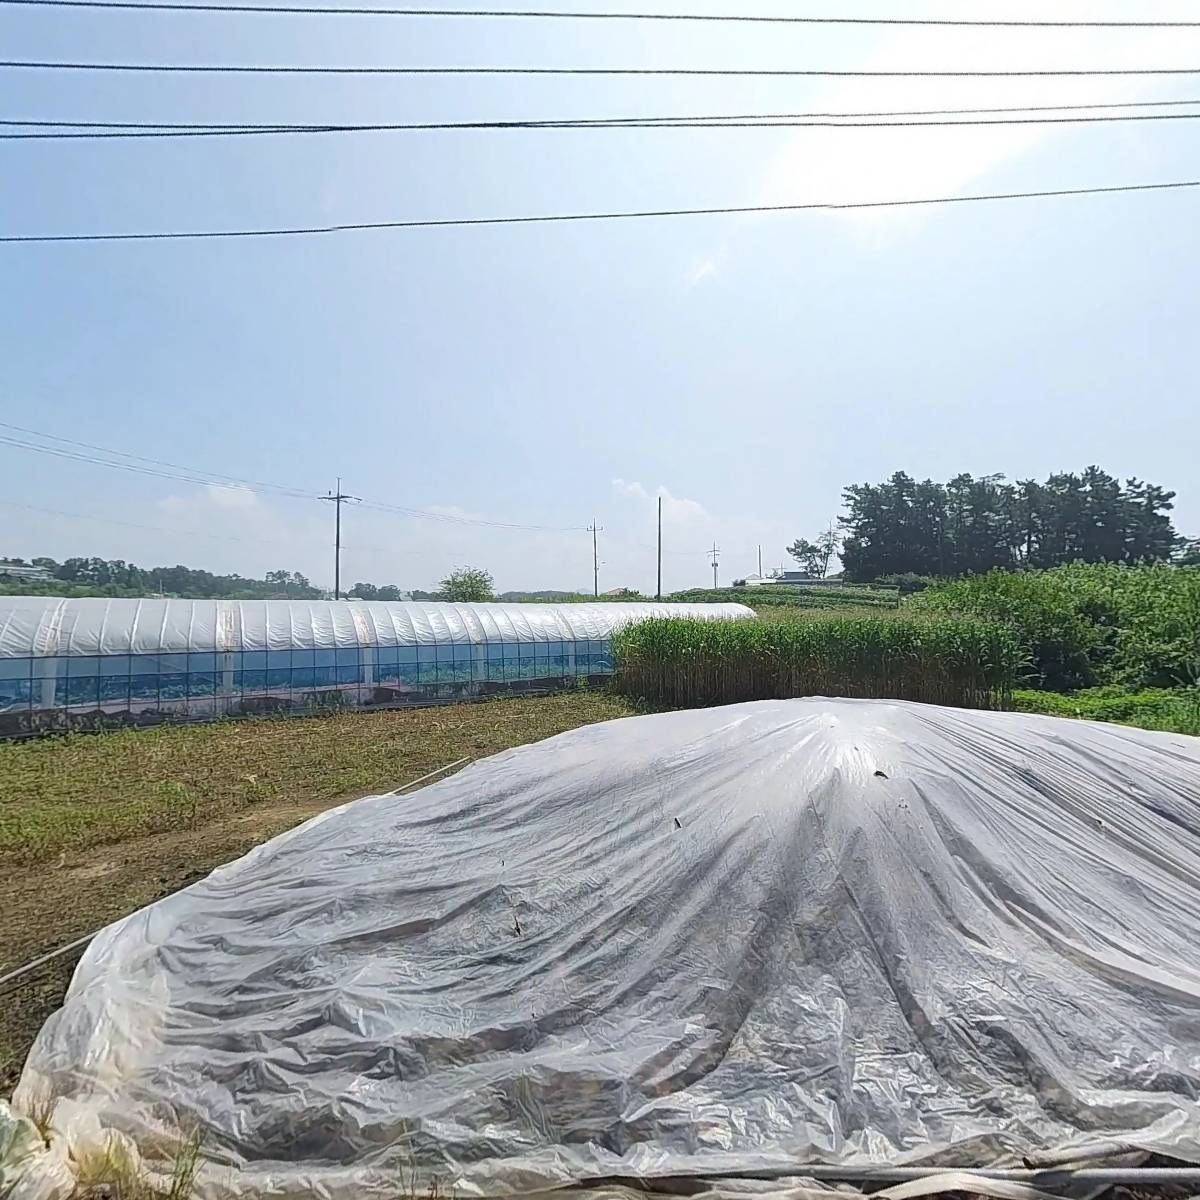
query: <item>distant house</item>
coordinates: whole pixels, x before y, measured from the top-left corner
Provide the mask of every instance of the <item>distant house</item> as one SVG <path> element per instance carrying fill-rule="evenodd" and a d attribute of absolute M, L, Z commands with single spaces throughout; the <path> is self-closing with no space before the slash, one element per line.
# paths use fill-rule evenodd
<path fill-rule="evenodd" d="M 631 589 L 623 587 L 606 590 L 602 595 L 610 597 L 620 597 L 638 594 Z"/>
<path fill-rule="evenodd" d="M 46 582 L 54 580 L 54 576 L 45 568 L 12 563 L 5 561 L 0 561 L 0 579 L 6 579 L 24 582 Z"/>

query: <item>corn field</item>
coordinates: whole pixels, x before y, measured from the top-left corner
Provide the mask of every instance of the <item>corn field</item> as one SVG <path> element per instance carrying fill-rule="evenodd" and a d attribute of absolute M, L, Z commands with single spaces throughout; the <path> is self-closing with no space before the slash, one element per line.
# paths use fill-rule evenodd
<path fill-rule="evenodd" d="M 700 707 L 755 700 L 816 695 L 909 700 L 971 708 L 1007 708 L 1023 659 L 1018 638 L 1008 625 L 965 618 L 930 618 L 866 614 L 799 617 L 774 621 L 700 622 L 677 618 L 652 619 L 619 632 L 614 639 L 615 691 L 668 708 Z"/>

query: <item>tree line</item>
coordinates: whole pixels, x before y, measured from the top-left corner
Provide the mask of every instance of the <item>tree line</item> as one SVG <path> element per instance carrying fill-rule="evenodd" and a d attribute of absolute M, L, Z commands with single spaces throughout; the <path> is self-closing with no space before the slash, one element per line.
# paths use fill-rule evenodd
<path fill-rule="evenodd" d="M 142 568 L 123 560 L 108 560 L 96 557 L 72 557 L 61 562 L 42 555 L 29 561 L 14 557 L 2 559 L 0 563 L 42 568 L 54 581 L 0 579 L 0 594 L 38 594 L 132 598 L 162 596 L 195 599 L 329 599 L 332 593 L 317 586 L 299 571 L 269 570 L 261 579 L 232 574 L 222 575 L 181 565 Z M 493 580 L 488 572 L 468 567 L 453 570 L 440 582 L 438 591 L 404 591 L 396 585 L 379 585 L 357 581 L 345 596 L 366 600 L 396 601 L 401 599 L 474 601 L 495 599 Z"/>
<path fill-rule="evenodd" d="M 1009 482 L 1004 475 L 958 475 L 946 483 L 919 481 L 900 471 L 882 483 L 850 485 L 843 492 L 846 513 L 839 519 L 842 531 L 840 552 L 846 580 L 866 583 L 888 576 L 912 575 L 941 577 L 977 574 L 996 569 L 1047 569 L 1075 562 L 1096 563 L 1185 562 L 1200 555 L 1200 543 L 1178 537 L 1170 519 L 1175 493 L 1135 478 L 1121 481 L 1092 465 L 1081 472 L 1051 474 L 1043 483 L 1030 479 Z M 795 549 L 810 550 L 802 538 Z"/>
<path fill-rule="evenodd" d="M 70 557 L 61 562 L 41 555 L 28 561 L 18 558 L 8 558 L 3 561 L 11 564 L 37 567 L 47 572 L 59 586 L 36 581 L 18 582 L 0 580 L 6 593 L 23 592 L 133 597 L 164 595 L 192 598 L 227 598 L 248 599 L 281 597 L 301 599 L 321 598 L 325 593 L 299 572 L 283 570 L 269 571 L 260 579 L 233 574 L 220 574 L 179 565 L 143 568 L 121 559 L 109 560 L 96 557 Z"/>

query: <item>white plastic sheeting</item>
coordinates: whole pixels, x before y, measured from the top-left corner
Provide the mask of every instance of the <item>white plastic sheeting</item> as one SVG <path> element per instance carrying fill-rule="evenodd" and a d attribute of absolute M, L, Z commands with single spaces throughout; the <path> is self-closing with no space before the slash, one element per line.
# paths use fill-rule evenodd
<path fill-rule="evenodd" d="M 0 598 L 0 657 L 161 653 L 165 652 L 348 648 L 363 646 L 424 645 L 469 642 L 516 642 L 609 639 L 618 628 L 651 616 L 682 616 L 695 619 L 745 619 L 755 614 L 739 604 L 588 603 L 555 605 L 500 603 L 475 604 L 356 601 L 116 599 L 91 598 L 69 599 L 18 596 Z"/>
<path fill-rule="evenodd" d="M 391 1196 L 412 1167 L 470 1194 L 506 1194 L 600 1177 L 746 1171 L 811 1163 L 1004 1166 L 1032 1152 L 1104 1142 L 1200 1162 L 1200 739 L 1019 714 L 972 712 L 879 701 L 788 700 L 634 718 L 589 727 L 488 759 L 415 794 L 364 799 L 325 814 L 103 932 L 82 959 L 64 1005 L 38 1036 L 14 1100 L 25 1109 L 48 1090 L 97 1128 L 150 1147 L 158 1134 L 201 1125 L 210 1162 L 200 1177 L 201 1194 Z"/>

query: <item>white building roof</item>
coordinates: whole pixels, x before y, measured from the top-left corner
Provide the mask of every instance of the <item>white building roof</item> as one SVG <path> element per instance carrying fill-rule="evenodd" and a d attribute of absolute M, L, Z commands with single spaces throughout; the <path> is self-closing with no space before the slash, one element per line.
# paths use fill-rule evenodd
<path fill-rule="evenodd" d="M 565 604 L 377 602 L 373 601 L 122 599 L 0 596 L 0 658 L 112 654 L 151 654 L 187 651 L 351 648 L 359 646 L 423 645 L 468 642 L 510 642 L 608 639 L 621 626 L 655 616 L 681 616 L 697 619 L 746 619 L 755 614 L 739 604 L 597 603 Z"/>

